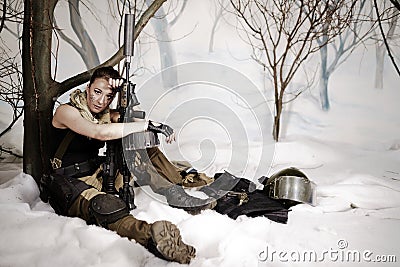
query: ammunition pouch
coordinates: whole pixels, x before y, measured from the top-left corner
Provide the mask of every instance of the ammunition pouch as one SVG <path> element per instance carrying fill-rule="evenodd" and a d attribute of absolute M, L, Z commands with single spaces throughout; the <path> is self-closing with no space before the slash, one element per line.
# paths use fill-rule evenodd
<path fill-rule="evenodd" d="M 124 201 L 120 198 L 114 195 L 110 194 L 98 194 L 90 200 L 90 207 L 89 207 L 91 214 L 94 218 L 97 223 L 98 224 L 106 228 L 109 224 L 113 223 L 129 214 L 129 210 Z"/>
<path fill-rule="evenodd" d="M 55 173 L 51 173 L 53 174 L 43 176 L 40 183 L 40 196 L 43 201 L 48 202 L 53 208 L 57 214 L 66 216 L 70 207 L 79 195 L 84 191 L 92 187 L 82 181 L 78 179 Z"/>

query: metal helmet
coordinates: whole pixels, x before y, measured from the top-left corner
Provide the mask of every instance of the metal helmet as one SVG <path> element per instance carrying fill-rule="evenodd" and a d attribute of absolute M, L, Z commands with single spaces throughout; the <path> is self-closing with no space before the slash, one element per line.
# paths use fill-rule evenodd
<path fill-rule="evenodd" d="M 305 203 L 314 206 L 316 205 L 316 184 L 308 179 L 304 173 L 298 169 L 293 167 L 289 167 L 291 168 L 286 168 L 274 174 L 268 179 L 264 180 L 264 190 L 270 198 L 282 200 L 286 206 L 292 206 L 301 203 Z"/>

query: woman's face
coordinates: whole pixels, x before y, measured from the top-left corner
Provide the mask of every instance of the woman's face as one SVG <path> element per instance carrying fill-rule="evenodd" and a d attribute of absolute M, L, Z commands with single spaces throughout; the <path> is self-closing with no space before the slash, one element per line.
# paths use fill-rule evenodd
<path fill-rule="evenodd" d="M 105 110 L 111 103 L 115 95 L 115 92 L 113 91 L 111 86 L 108 81 L 104 78 L 97 78 L 89 87 L 88 85 L 86 90 L 87 94 L 87 100 L 88 106 L 91 112 L 96 114 L 101 112 Z"/>

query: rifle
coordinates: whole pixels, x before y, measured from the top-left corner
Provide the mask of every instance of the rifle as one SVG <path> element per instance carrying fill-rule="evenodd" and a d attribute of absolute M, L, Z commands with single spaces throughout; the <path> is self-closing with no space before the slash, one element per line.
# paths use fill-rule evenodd
<path fill-rule="evenodd" d="M 126 160 L 121 138 L 116 140 L 111 140 L 106 142 L 106 160 L 103 166 L 103 191 L 112 194 L 118 194 L 130 210 L 136 208 L 134 201 L 134 192 L 132 187 L 130 184 L 131 173 Z M 125 70 L 126 76 L 124 84 L 116 90 L 119 92 L 118 103 L 117 107 L 120 114 L 119 122 L 130 122 L 134 120 L 134 118 L 145 119 L 145 111 L 136 111 L 132 108 L 140 104 L 135 93 L 135 85 L 130 80 L 129 72 L 131 59 L 134 53 L 134 22 L 135 18 L 133 14 L 125 14 L 124 42 L 125 42 L 124 50 L 125 62 Z M 118 169 L 123 177 L 123 186 L 118 193 L 115 187 L 115 181 L 117 173 Z M 135 170 L 134 164 L 130 164 L 132 171 L 137 174 L 144 175 L 137 170 Z"/>

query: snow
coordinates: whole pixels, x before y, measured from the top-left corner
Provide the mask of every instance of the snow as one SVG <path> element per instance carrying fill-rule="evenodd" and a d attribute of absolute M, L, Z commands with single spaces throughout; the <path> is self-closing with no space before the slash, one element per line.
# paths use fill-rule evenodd
<path fill-rule="evenodd" d="M 235 116 L 229 117 L 220 128 L 213 128 L 212 120 L 196 120 L 191 126 L 178 124 L 190 121 L 195 111 L 188 109 L 169 119 L 179 133 L 178 142 L 170 146 L 163 143 L 162 148 L 171 160 L 181 156 L 195 163 L 196 167 L 210 174 L 225 169 L 235 156 L 246 159 L 246 171 L 240 174 L 241 162 L 229 166 L 237 173 L 254 181 L 261 175 L 269 175 L 283 168 L 293 166 L 303 171 L 317 186 L 317 203 L 315 207 L 305 204 L 294 206 L 290 212 L 287 224 L 280 224 L 263 217 L 253 218 L 241 216 L 236 220 L 209 210 L 194 216 L 181 210 L 172 208 L 146 194 L 145 190 L 135 188 L 135 202 L 138 208 L 130 212 L 137 218 L 151 222 L 158 220 L 169 220 L 178 225 L 184 240 L 197 248 L 197 256 L 189 265 L 198 267 L 221 266 L 231 267 L 248 266 L 398 266 L 400 251 L 398 244 L 400 237 L 400 116 L 397 103 L 400 98 L 399 79 L 388 63 L 384 90 L 372 89 L 371 57 L 363 55 L 362 63 L 356 60 L 347 62 L 333 74 L 330 84 L 331 110 L 327 112 L 321 111 L 315 99 L 316 92 L 306 92 L 284 109 L 281 141 L 273 145 L 261 135 L 255 133 L 251 121 L 253 114 L 248 114 L 239 120 L 240 127 L 254 135 L 247 135 L 249 140 L 238 140 L 243 136 L 225 130 L 235 121 Z M 40 201 L 38 188 L 32 177 L 22 172 L 22 161 L 2 153 L 0 168 L 0 267 L 45 266 L 105 267 L 110 266 L 179 266 L 179 264 L 164 261 L 155 257 L 140 245 L 105 229 L 87 224 L 81 219 L 58 216 L 49 205 Z M 172 37 L 178 37 L 196 25 L 192 37 L 174 42 L 180 63 L 195 60 L 217 62 L 230 66 L 248 77 L 261 89 L 264 79 L 251 60 L 242 60 L 248 56 L 248 50 L 241 44 L 221 40 L 216 46 L 213 54 L 207 53 L 208 42 L 200 42 L 208 33 L 204 24 L 198 23 L 189 15 L 181 17 L 185 30 L 174 32 Z M 206 90 L 192 94 L 197 86 L 190 86 L 161 100 L 160 114 L 152 114 L 164 119 L 163 109 L 172 112 L 182 100 L 210 97 Z M 22 154 L 22 122 L 0 139 L 1 145 Z M 188 14 L 208 14 L 207 9 L 199 3 L 191 2 Z M 6 127 L 9 118 L 7 109 L 0 105 L 0 127 Z M 146 108 L 152 104 L 143 91 L 138 90 L 138 97 Z M 389 255 L 394 255 L 397 262 L 373 262 L 378 256 L 389 261 Z M 216 101 L 227 100 L 226 91 L 214 96 Z M 263 149 L 267 150 L 266 162 L 260 162 Z M 145 84 L 145 78 L 138 77 L 138 85 Z M 163 92 L 152 91 L 153 97 L 159 97 Z M 231 32 L 219 30 L 228 39 Z M 240 106 L 232 111 L 240 114 Z M 172 153 L 179 147 L 178 156 Z M 358 261 L 352 252 L 361 257 Z M 238 150 L 232 152 L 233 144 Z M 265 99 L 271 100 L 266 92 Z M 197 51 L 190 48 L 197 45 Z M 270 135 L 269 129 L 263 134 Z"/>

